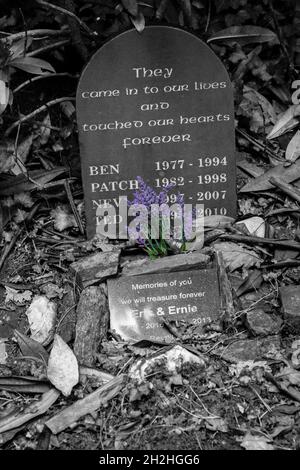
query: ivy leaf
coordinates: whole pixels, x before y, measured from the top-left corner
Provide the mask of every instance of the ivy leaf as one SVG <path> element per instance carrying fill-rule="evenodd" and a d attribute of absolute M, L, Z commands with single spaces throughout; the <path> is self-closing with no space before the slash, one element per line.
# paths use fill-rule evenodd
<path fill-rule="evenodd" d="M 10 66 L 15 67 L 13 68 L 18 68 L 32 74 L 38 75 L 42 75 L 49 72 L 53 72 L 54 73 L 55 71 L 51 64 L 48 62 L 41 59 L 36 58 L 32 57 L 28 57 L 24 57 L 15 59 L 10 62 Z"/>

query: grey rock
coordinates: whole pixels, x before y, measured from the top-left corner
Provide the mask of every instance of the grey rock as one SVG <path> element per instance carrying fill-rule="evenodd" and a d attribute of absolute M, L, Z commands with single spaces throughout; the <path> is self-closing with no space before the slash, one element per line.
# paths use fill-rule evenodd
<path fill-rule="evenodd" d="M 206 268 L 210 260 L 209 256 L 198 252 L 192 252 L 194 253 L 182 254 L 160 258 L 155 260 L 151 260 L 148 258 L 131 261 L 124 265 L 122 275 L 133 276 L 135 275 L 146 274 L 163 273 L 179 271 Z"/>
<path fill-rule="evenodd" d="M 280 293 L 282 305 L 283 314 L 285 322 L 288 326 L 292 326 L 295 332 L 300 333 L 300 286 L 290 285 L 292 286 L 285 286 L 280 288 Z"/>
<path fill-rule="evenodd" d="M 223 359 L 229 362 L 236 363 L 244 361 L 253 361 L 267 359 L 277 359 L 280 355 L 280 340 L 279 336 L 273 336 L 268 337 L 252 339 L 248 339 L 235 341 L 230 344 L 220 351 L 217 351 L 216 354 Z"/>
<path fill-rule="evenodd" d="M 247 313 L 246 318 L 246 325 L 249 331 L 255 336 L 265 336 L 279 334 L 282 323 L 281 319 L 273 315 L 266 313 L 261 309 L 257 309 Z"/>
<path fill-rule="evenodd" d="M 120 254 L 120 250 L 116 250 L 109 252 L 100 252 L 94 253 L 83 258 L 71 264 L 70 267 L 77 277 L 77 281 L 82 287 L 86 287 L 94 284 L 99 283 L 108 278 L 117 274 L 118 270 Z"/>
<path fill-rule="evenodd" d="M 74 345 L 74 352 L 80 364 L 89 366 L 94 364 L 95 356 L 103 339 L 106 337 L 108 327 L 109 315 L 109 310 L 106 292 L 107 291 L 106 286 L 102 284 L 102 285 L 89 287 L 83 290 L 77 307 L 77 312 L 76 335 Z"/>

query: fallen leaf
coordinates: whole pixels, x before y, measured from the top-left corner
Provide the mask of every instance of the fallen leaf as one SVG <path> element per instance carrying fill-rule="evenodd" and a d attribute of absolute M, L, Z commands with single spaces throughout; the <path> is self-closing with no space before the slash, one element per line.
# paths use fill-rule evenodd
<path fill-rule="evenodd" d="M 273 128 L 269 133 L 266 138 L 270 140 L 278 137 L 282 135 L 286 132 L 289 131 L 298 125 L 299 121 L 296 117 L 300 116 L 300 105 L 292 105 L 288 110 L 280 114 Z"/>
<path fill-rule="evenodd" d="M 274 450 L 274 446 L 268 443 L 272 441 L 264 436 L 259 436 L 251 435 L 251 433 L 247 433 L 244 437 L 242 442 L 240 445 L 247 450 Z"/>
<path fill-rule="evenodd" d="M 286 149 L 285 156 L 286 160 L 293 162 L 297 160 L 300 155 L 300 130 L 299 132 L 298 130 L 289 143 Z"/>
<path fill-rule="evenodd" d="M 216 33 L 208 39 L 208 43 L 217 41 L 224 43 L 233 42 L 237 42 L 240 44 L 267 43 L 278 44 L 279 42 L 277 35 L 272 31 L 266 28 L 250 25 L 244 25 L 242 26 L 232 26 L 228 28 L 222 30 Z"/>
<path fill-rule="evenodd" d="M 79 370 L 77 360 L 74 354 L 67 344 L 62 339 L 57 333 L 54 338 L 53 344 L 48 363 L 47 372 L 47 376 L 51 383 L 66 396 L 70 395 L 73 388 L 79 381 Z"/>
<path fill-rule="evenodd" d="M 300 160 L 297 160 L 296 162 L 288 166 L 284 166 L 284 164 L 277 165 L 266 172 L 262 175 L 254 179 L 249 181 L 245 186 L 241 188 L 240 192 L 249 192 L 266 191 L 270 189 L 274 189 L 274 186 L 270 183 L 269 179 L 272 177 L 280 177 L 284 181 L 288 183 L 292 182 L 300 178 Z"/>
<path fill-rule="evenodd" d="M 63 289 L 59 287 L 56 284 L 49 282 L 48 283 L 42 286 L 41 286 L 40 290 L 45 294 L 48 299 L 52 299 L 57 297 L 60 299 L 63 297 L 64 293 L 64 289 Z"/>
<path fill-rule="evenodd" d="M 258 267 L 261 263 L 261 260 L 256 252 L 252 250 L 247 249 L 241 245 L 230 242 L 221 242 L 214 245 L 215 252 L 220 251 L 222 254 L 224 259 L 225 265 L 229 270 L 231 272 L 241 267 L 247 269 L 254 266 Z"/>
<path fill-rule="evenodd" d="M 232 224 L 236 220 L 231 217 L 219 215 L 215 215 L 211 216 L 205 216 L 204 219 L 204 226 L 207 228 L 222 228 Z"/>
<path fill-rule="evenodd" d="M 43 346 L 39 343 L 31 338 L 23 334 L 19 331 L 16 329 L 14 329 L 14 334 L 19 346 L 21 351 L 24 356 L 29 357 L 35 357 L 41 361 L 41 360 L 45 363 L 47 363 L 49 356 L 47 352 Z"/>
<path fill-rule="evenodd" d="M 10 302 L 11 301 L 15 303 L 19 303 L 23 304 L 25 302 L 30 301 L 32 296 L 32 292 L 28 290 L 22 291 L 24 292 L 5 286 L 6 293 L 5 302 L 6 303 Z"/>
<path fill-rule="evenodd" d="M 253 290 L 257 290 L 261 285 L 263 281 L 263 278 L 260 270 L 255 269 L 249 274 L 245 280 L 243 280 L 237 289 L 236 292 L 237 297 L 241 297 L 240 296 Z"/>
<path fill-rule="evenodd" d="M 276 114 L 270 102 L 261 94 L 256 90 L 248 86 L 244 86 L 243 91 L 243 98 L 237 110 L 237 115 L 246 117 L 249 121 L 250 128 L 254 133 L 261 132 L 265 133 L 266 127 L 272 125 L 276 120 Z"/>
<path fill-rule="evenodd" d="M 246 229 L 246 233 L 255 236 L 260 237 L 264 237 L 265 235 L 265 231 L 266 227 L 264 219 L 260 217 L 257 216 L 246 219 L 245 219 L 236 223 L 235 226 L 243 228 L 243 225 Z"/>
<path fill-rule="evenodd" d="M 237 164 L 238 168 L 242 169 L 245 173 L 255 178 L 263 174 L 264 173 L 264 169 L 261 167 L 260 167 L 253 163 L 248 162 L 245 158 L 244 160 L 240 161 L 237 161 Z"/>
<path fill-rule="evenodd" d="M 205 422 L 205 427 L 209 430 L 213 432 L 219 431 L 220 432 L 227 433 L 228 431 L 228 425 L 226 421 L 224 419 L 220 418 L 215 418 L 211 419 L 209 416 L 208 418 L 204 418 Z"/>
<path fill-rule="evenodd" d="M 29 307 L 26 312 L 28 319 L 31 332 L 31 338 L 40 343 L 47 346 L 52 339 L 54 335 L 55 323 L 56 319 L 57 307 L 55 303 L 49 300 L 44 296 L 36 296 Z"/>

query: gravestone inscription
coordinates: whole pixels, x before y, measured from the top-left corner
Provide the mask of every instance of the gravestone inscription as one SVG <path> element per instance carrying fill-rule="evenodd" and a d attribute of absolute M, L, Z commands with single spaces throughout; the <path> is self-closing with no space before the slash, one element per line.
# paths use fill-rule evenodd
<path fill-rule="evenodd" d="M 212 268 L 194 271 L 185 271 L 170 273 L 124 277 L 107 281 L 110 312 L 110 327 L 118 333 L 124 340 L 135 341 L 146 339 L 158 342 L 173 342 L 174 338 L 163 325 L 163 319 L 170 321 L 185 320 L 190 324 L 200 326 L 212 321 L 217 321 L 220 317 L 220 302 L 218 278 L 216 270 Z"/>
<path fill-rule="evenodd" d="M 174 204 L 178 194 L 183 194 L 185 203 L 204 205 L 204 215 L 223 215 L 236 216 L 236 193 L 233 96 L 232 86 L 225 67 L 209 47 L 196 36 L 178 28 L 166 26 L 147 26 L 141 35 L 134 30 L 126 31 L 109 41 L 96 52 L 84 70 L 77 91 L 77 112 L 88 239 L 96 233 L 98 220 L 96 212 L 98 207 L 104 207 L 111 203 L 118 210 L 120 196 L 130 196 L 138 186 L 136 177 L 140 176 L 159 193 L 163 187 L 173 184 L 167 201 Z"/>

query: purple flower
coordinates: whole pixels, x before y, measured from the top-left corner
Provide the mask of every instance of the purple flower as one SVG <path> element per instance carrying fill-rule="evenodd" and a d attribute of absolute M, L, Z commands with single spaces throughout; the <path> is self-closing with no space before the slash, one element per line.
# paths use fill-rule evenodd
<path fill-rule="evenodd" d="M 166 217 L 169 217 L 172 204 L 168 203 L 168 192 L 176 185 L 170 184 L 166 186 L 158 193 L 144 181 L 142 177 L 137 176 L 138 188 L 133 194 L 133 200 L 128 202 L 128 206 L 137 205 L 144 205 L 148 210 L 148 220 L 145 221 L 149 228 L 149 234 L 151 234 L 151 227 L 157 227 L 156 231 L 155 240 L 159 235 L 159 242 L 163 245 L 164 228 L 167 223 Z M 173 237 L 179 237 L 183 242 L 192 238 L 195 218 L 195 209 L 184 203 L 184 196 L 179 193 L 176 196 L 176 203 L 181 208 L 182 216 L 183 232 L 177 234 L 174 225 L 173 230 Z M 146 250 L 153 246 L 151 241 L 146 238 L 148 234 L 142 233 L 141 229 L 137 232 L 141 232 L 137 239 L 136 232 L 134 237 L 139 245 Z"/>

